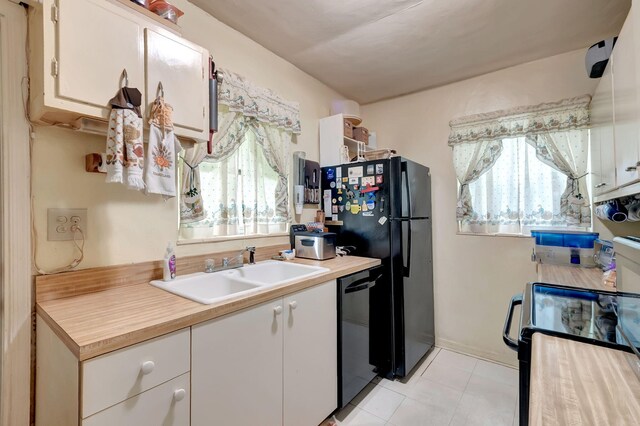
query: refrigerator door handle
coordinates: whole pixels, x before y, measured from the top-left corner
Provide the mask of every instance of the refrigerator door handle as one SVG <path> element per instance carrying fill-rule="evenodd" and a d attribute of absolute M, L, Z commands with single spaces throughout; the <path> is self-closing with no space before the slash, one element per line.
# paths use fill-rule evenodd
<path fill-rule="evenodd" d="M 409 184 L 408 171 L 407 161 L 401 162 L 401 172 L 403 176 L 404 180 L 404 188 L 406 189 L 407 201 L 406 199 L 407 207 L 407 213 L 406 217 L 412 217 L 411 194 L 411 188 Z M 402 211 L 400 216 L 403 216 Z M 401 196 L 402 198 L 402 193 Z"/>
<path fill-rule="evenodd" d="M 408 219 L 407 222 L 408 226 L 407 233 L 407 252 L 406 267 L 403 259 L 403 277 L 410 277 L 411 262 L 412 252 L 412 234 L 411 219 Z"/>

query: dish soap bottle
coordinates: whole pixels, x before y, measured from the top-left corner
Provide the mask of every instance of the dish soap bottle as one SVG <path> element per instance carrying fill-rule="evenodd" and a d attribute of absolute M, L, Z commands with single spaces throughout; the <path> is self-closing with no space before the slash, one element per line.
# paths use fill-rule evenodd
<path fill-rule="evenodd" d="M 176 258 L 174 250 L 173 243 L 169 241 L 164 258 L 163 265 L 163 280 L 168 281 L 173 280 L 176 276 Z"/>

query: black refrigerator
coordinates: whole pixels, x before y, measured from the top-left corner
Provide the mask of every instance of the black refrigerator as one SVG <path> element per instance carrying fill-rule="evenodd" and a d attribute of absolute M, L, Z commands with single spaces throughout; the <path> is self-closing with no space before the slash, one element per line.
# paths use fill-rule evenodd
<path fill-rule="evenodd" d="M 322 167 L 323 208 L 326 212 L 329 230 L 336 233 L 338 246 L 352 246 L 351 254 L 382 259 L 382 276 L 369 291 L 369 357 L 378 374 L 387 377 L 404 377 L 435 344 L 431 212 L 431 182 L 429 168 L 402 157 L 388 159 Z"/>

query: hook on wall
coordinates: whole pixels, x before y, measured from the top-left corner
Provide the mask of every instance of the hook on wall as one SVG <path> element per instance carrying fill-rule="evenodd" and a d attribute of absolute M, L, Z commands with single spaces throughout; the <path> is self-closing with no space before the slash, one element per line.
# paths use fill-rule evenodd
<path fill-rule="evenodd" d="M 163 86 L 161 81 L 158 83 L 157 92 L 156 96 L 159 96 L 164 98 L 164 91 Z"/>
<path fill-rule="evenodd" d="M 127 68 L 123 69 L 121 76 L 121 82 L 124 82 L 124 87 L 128 87 L 129 83 L 128 78 L 128 74 L 126 69 Z"/>

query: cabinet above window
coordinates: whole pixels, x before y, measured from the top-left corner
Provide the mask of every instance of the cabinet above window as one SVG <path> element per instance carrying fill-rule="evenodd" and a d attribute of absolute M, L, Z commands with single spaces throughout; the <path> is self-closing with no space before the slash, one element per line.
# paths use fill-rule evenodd
<path fill-rule="evenodd" d="M 158 83 L 162 82 L 166 101 L 174 107 L 175 135 L 193 139 L 208 140 L 208 124 L 208 51 L 180 37 L 122 4 L 103 0 L 44 0 L 40 6 L 31 9 L 29 17 L 30 37 L 30 117 L 33 122 L 45 124 L 64 124 L 73 127 L 79 118 L 88 118 L 107 122 L 110 110 L 109 101 L 124 83 L 123 70 L 127 71 L 128 87 L 135 87 L 142 93 L 144 118 L 148 116 L 150 106 L 157 94 Z"/>

